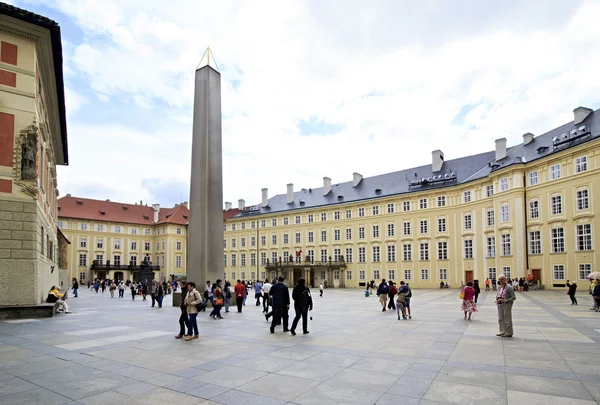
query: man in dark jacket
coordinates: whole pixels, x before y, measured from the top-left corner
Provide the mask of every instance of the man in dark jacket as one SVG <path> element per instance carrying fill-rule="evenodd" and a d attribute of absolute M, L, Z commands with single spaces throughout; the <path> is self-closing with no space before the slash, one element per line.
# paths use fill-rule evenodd
<path fill-rule="evenodd" d="M 161 282 L 157 282 L 156 295 L 155 299 L 158 304 L 159 308 L 162 308 L 162 304 L 165 291 L 165 289 L 162 283 Z"/>
<path fill-rule="evenodd" d="M 270 332 L 274 334 L 275 326 L 278 325 L 283 319 L 283 331 L 288 333 L 288 320 L 289 318 L 288 313 L 290 302 L 290 296 L 288 287 L 283 283 L 285 279 L 282 275 L 278 279 L 278 283 L 272 286 L 270 292 L 270 296 L 272 297 L 273 313 L 273 317 L 270 328 Z"/>
<path fill-rule="evenodd" d="M 187 335 L 185 333 L 185 328 L 188 324 L 187 305 L 186 306 L 185 301 L 188 291 L 186 282 L 182 282 L 181 285 L 182 289 L 180 306 L 181 314 L 179 320 L 180 330 L 179 334 L 174 338 L 180 339 L 185 336 L 190 336 L 193 334 L 189 330 Z"/>
<path fill-rule="evenodd" d="M 313 309 L 313 303 L 309 288 L 306 285 L 304 278 L 300 278 L 292 293 L 292 297 L 294 300 L 295 317 L 292 324 L 290 331 L 292 335 L 296 335 L 295 330 L 301 316 L 302 318 L 303 333 L 308 334 L 309 332 L 307 328 L 308 318 L 308 311 Z"/>

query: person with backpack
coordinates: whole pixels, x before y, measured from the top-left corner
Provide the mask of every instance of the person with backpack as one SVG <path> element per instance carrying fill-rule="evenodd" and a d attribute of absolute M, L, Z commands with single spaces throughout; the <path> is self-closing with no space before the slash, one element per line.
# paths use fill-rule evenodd
<path fill-rule="evenodd" d="M 389 293 L 388 291 L 389 302 L 387 308 L 391 310 L 395 310 L 396 308 L 394 304 L 394 298 L 397 293 L 398 293 L 398 289 L 394 283 L 392 282 L 394 281 L 389 280 Z"/>
<path fill-rule="evenodd" d="M 388 297 L 389 287 L 385 279 L 382 279 L 382 281 L 379 286 L 377 290 L 377 294 L 379 298 L 380 302 L 382 306 L 382 312 L 386 312 L 387 299 Z"/>
<path fill-rule="evenodd" d="M 407 286 L 404 281 L 400 281 L 400 287 L 396 296 L 396 308 L 397 312 L 398 320 L 400 320 L 400 314 L 402 314 L 402 319 L 407 319 L 406 310 L 406 300 L 409 290 Z"/>
<path fill-rule="evenodd" d="M 309 332 L 307 327 L 308 323 L 308 311 L 312 311 L 313 307 L 313 303 L 310 289 L 306 285 L 305 278 L 299 278 L 297 283 L 292 292 L 292 297 L 294 301 L 295 316 L 290 331 L 292 335 L 296 335 L 295 330 L 301 316 L 302 318 L 303 334 L 308 334 Z"/>
<path fill-rule="evenodd" d="M 231 284 L 228 280 L 227 282 L 226 280 L 224 289 L 225 303 L 225 313 L 231 312 L 229 310 L 229 309 L 232 296 L 232 289 Z"/>
<path fill-rule="evenodd" d="M 155 298 L 159 308 L 162 308 L 162 304 L 165 292 L 165 289 L 162 283 L 158 282 L 157 281 L 156 292 L 156 296 Z"/>
<path fill-rule="evenodd" d="M 410 284 L 406 283 L 406 288 L 407 286 L 408 291 L 405 298 L 404 305 L 408 319 L 412 319 L 411 314 L 411 310 L 410 303 L 412 296 L 412 290 L 409 285 Z"/>

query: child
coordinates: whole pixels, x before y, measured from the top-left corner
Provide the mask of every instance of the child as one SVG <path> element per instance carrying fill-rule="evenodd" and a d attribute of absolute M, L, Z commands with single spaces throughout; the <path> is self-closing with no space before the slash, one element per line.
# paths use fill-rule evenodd
<path fill-rule="evenodd" d="M 404 281 L 400 281 L 400 287 L 396 296 L 396 305 L 398 320 L 400 320 L 400 313 L 402 313 L 402 319 L 407 319 L 406 312 L 406 307 L 405 303 L 408 292 L 408 287 L 406 286 Z"/>

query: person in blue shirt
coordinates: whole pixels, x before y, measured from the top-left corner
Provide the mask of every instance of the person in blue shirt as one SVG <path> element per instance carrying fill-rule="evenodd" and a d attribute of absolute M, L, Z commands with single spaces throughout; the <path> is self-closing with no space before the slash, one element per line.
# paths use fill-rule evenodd
<path fill-rule="evenodd" d="M 254 285 L 255 295 L 256 302 L 256 306 L 261 306 L 260 298 L 262 297 L 262 285 L 257 279 Z"/>

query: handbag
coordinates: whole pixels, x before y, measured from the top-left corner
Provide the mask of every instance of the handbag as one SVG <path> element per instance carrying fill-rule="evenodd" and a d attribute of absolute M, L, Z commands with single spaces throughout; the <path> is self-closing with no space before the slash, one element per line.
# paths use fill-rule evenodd
<path fill-rule="evenodd" d="M 462 290 L 459 295 L 459 299 L 464 300 L 465 296 L 465 292 L 466 291 Z"/>
<path fill-rule="evenodd" d="M 217 306 L 221 306 L 225 303 L 224 302 L 222 297 L 219 297 L 214 299 L 214 305 Z"/>

